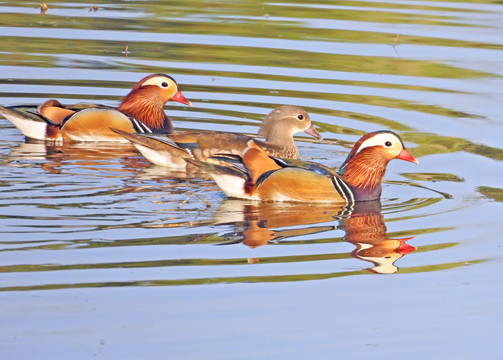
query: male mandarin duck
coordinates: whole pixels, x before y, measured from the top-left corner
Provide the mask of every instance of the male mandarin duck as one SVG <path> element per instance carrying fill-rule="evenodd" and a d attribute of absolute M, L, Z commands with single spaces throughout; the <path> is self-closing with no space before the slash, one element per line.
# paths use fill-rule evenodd
<path fill-rule="evenodd" d="M 311 163 L 309 167 L 298 167 L 276 158 L 271 157 L 252 141 L 248 142 L 249 147 L 238 157 L 227 155 L 222 155 L 218 158 L 234 165 L 232 166 L 223 166 L 192 160 L 187 160 L 208 172 L 227 196 L 238 198 L 271 201 L 289 201 L 312 202 L 349 203 L 379 199 L 381 194 L 381 184 L 388 162 L 396 158 L 415 163 L 419 163 L 404 147 L 403 143 L 398 135 L 390 131 L 378 131 L 367 134 L 357 141 L 337 173 L 331 171 L 324 166 Z"/>
<path fill-rule="evenodd" d="M 212 131 L 184 131 L 166 135 L 160 135 L 132 133 L 116 129 L 111 129 L 133 143 L 136 148 L 153 164 L 179 169 L 186 169 L 186 159 L 193 159 L 206 162 L 221 163 L 211 157 L 223 153 L 239 155 L 246 149 L 251 138 L 245 135 L 236 133 Z M 258 132 L 258 136 L 264 137 L 266 141 L 254 140 L 254 143 L 264 150 L 270 155 L 284 158 L 295 159 L 299 158 L 299 152 L 294 142 L 293 135 L 299 132 L 304 132 L 322 141 L 322 137 L 314 127 L 307 112 L 301 107 L 289 105 L 281 105 L 270 112 L 264 120 Z"/>
<path fill-rule="evenodd" d="M 173 127 L 171 122 L 164 112 L 163 107 L 166 102 L 172 100 L 191 106 L 190 102 L 182 94 L 173 78 L 164 74 L 152 74 L 140 80 L 124 98 L 117 109 L 103 105 L 89 104 L 63 105 L 58 100 L 49 100 L 39 106 L 16 106 L 6 107 L 0 106 L 0 114 L 13 123 L 27 138 L 60 142 L 64 140 L 79 141 L 116 141 L 127 142 L 124 138 L 111 131 L 110 126 L 125 131 L 147 133 L 173 133 Z"/>

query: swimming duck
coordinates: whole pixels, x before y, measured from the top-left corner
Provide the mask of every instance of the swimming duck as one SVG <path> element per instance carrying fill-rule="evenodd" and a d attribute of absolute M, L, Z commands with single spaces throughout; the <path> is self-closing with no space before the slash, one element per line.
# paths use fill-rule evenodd
<path fill-rule="evenodd" d="M 111 131 L 110 126 L 124 131 L 146 133 L 173 133 L 173 125 L 164 112 L 163 107 L 166 102 L 172 100 L 191 106 L 191 104 L 180 91 L 176 82 L 172 77 L 164 74 L 152 74 L 139 81 L 123 99 L 118 108 L 93 104 L 62 105 L 58 100 L 49 100 L 39 106 L 31 106 L 27 105 L 6 107 L 0 106 L 0 114 L 10 121 L 28 138 L 54 142 L 69 141 L 116 141 L 127 142 L 124 138 Z"/>
<path fill-rule="evenodd" d="M 234 166 L 222 166 L 189 159 L 187 160 L 209 173 L 224 193 L 229 197 L 270 201 L 286 201 L 343 203 L 350 204 L 354 202 L 376 200 L 380 198 L 381 192 L 381 185 L 388 162 L 395 158 L 415 163 L 419 163 L 405 148 L 403 143 L 398 135 L 390 131 L 377 131 L 365 135 L 357 141 L 337 173 L 323 166 L 312 163 L 310 168 L 293 166 L 280 159 L 271 157 L 251 140 L 241 156 L 223 155 L 217 157 L 222 161 L 226 161 Z"/>
<path fill-rule="evenodd" d="M 179 169 L 186 169 L 186 159 L 221 163 L 217 160 L 211 158 L 215 155 L 223 153 L 239 155 L 248 147 L 249 136 L 237 133 L 212 131 L 186 131 L 163 135 L 132 133 L 116 129 L 111 129 L 130 141 L 148 160 L 154 164 Z M 255 144 L 272 156 L 291 159 L 299 158 L 299 152 L 294 142 L 293 135 L 299 132 L 305 132 L 321 141 L 322 137 L 313 125 L 307 112 L 299 106 L 287 105 L 281 105 L 272 110 L 265 118 L 258 132 L 258 136 L 264 137 L 266 141 L 254 140 Z"/>

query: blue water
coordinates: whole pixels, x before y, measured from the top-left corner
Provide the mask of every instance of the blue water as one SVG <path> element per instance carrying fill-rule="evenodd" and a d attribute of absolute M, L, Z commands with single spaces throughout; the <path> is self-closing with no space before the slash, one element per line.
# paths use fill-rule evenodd
<path fill-rule="evenodd" d="M 398 132 L 420 165 L 393 160 L 388 167 L 380 206 L 354 210 L 350 216 L 345 208 L 282 204 L 259 204 L 227 199 L 211 180 L 193 178 L 149 164 L 132 146 L 69 144 L 54 146 L 28 142 L 10 122 L 0 117 L 0 359 L 334 359 L 447 359 L 500 359 L 503 242 L 501 229 L 502 191 L 501 105 L 503 101 L 503 5 L 495 1 L 465 2 L 415 1 L 326 1 L 311 3 L 106 1 L 94 12 L 89 4 L 72 1 L 48 3 L 47 13 L 41 14 L 37 4 L 23 1 L 0 1 L 0 105 L 38 104 L 52 97 L 67 103 L 83 101 L 114 105 L 146 74 L 162 72 L 174 76 L 193 108 L 169 102 L 165 109 L 177 129 L 211 129 L 255 134 L 264 116 L 279 103 L 304 106 L 326 141 L 319 143 L 302 134 L 296 140 L 302 157 L 335 167 L 342 163 L 353 143 L 364 133 L 385 128 Z"/>

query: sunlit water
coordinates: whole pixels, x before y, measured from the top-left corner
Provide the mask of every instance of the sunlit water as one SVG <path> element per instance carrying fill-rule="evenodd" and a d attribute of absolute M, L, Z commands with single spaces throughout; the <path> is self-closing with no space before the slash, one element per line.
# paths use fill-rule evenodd
<path fill-rule="evenodd" d="M 305 106 L 326 141 L 322 144 L 300 135 L 297 141 L 302 157 L 335 167 L 341 164 L 353 143 L 364 133 L 386 128 L 398 132 L 420 165 L 397 161 L 389 164 L 381 203 L 349 208 L 287 204 L 264 204 L 226 199 L 213 182 L 151 166 L 131 146 L 87 145 L 48 146 L 29 142 L 5 119 L 0 119 L 0 359 L 293 359 L 441 359 L 500 359 L 503 310 L 502 189 L 503 5 L 497 1 L 462 2 L 446 1 L 322 1 L 310 3 L 120 1 L 92 4 L 71 1 L 48 3 L 48 11 L 41 15 L 37 2 L 0 2 L 0 103 L 4 105 L 36 104 L 53 97 L 65 102 L 91 101 L 114 106 L 143 75 L 161 72 L 174 76 L 193 108 L 169 102 L 166 109 L 177 129 L 212 129 L 255 134 L 263 116 L 280 103 Z"/>

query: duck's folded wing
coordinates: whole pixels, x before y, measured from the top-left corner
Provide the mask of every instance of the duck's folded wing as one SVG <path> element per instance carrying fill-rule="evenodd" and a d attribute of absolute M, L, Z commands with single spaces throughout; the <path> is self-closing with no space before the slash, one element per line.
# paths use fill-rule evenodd
<path fill-rule="evenodd" d="M 169 138 L 176 142 L 179 147 L 186 148 L 199 149 L 201 159 L 207 160 L 207 158 L 214 155 L 223 153 L 228 154 L 241 154 L 245 148 L 246 149 L 251 138 L 246 135 L 228 132 L 206 131 L 186 131 L 182 132 L 176 132 L 172 134 L 169 134 Z"/>
<path fill-rule="evenodd" d="M 149 130 L 145 125 L 127 116 L 120 111 L 107 108 L 88 108 L 79 111 L 68 117 L 64 120 L 61 126 L 61 130 L 65 138 L 76 141 L 120 141 L 125 142 L 127 140 L 109 128 L 113 128 L 132 133 L 139 132 L 148 132 Z"/>
<path fill-rule="evenodd" d="M 310 161 L 306 161 L 297 159 L 282 159 L 275 157 L 271 157 L 275 162 L 282 167 L 296 167 L 316 172 L 322 175 L 331 176 L 336 175 L 336 170 L 324 165 Z"/>
<path fill-rule="evenodd" d="M 261 200 L 288 201 L 315 202 L 340 203 L 348 203 L 345 199 L 334 185 L 333 178 L 328 176 L 304 169 L 292 167 L 288 167 L 275 171 L 266 174 L 257 180 L 255 192 Z"/>

